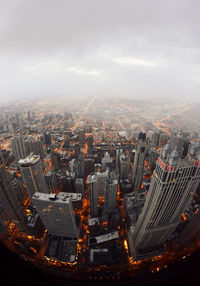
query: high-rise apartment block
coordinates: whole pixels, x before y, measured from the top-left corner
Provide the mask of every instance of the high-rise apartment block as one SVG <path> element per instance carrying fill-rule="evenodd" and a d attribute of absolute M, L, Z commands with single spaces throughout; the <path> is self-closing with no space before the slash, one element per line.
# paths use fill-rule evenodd
<path fill-rule="evenodd" d="M 91 217 L 95 217 L 97 216 L 98 204 L 98 200 L 97 183 L 97 178 L 95 174 L 91 174 L 93 175 L 88 175 L 87 180 L 87 181 L 89 185 L 89 190 L 90 206 L 90 215 Z"/>
<path fill-rule="evenodd" d="M 96 175 L 95 173 L 97 183 L 96 184 L 96 189 L 98 197 L 101 196 L 105 196 L 105 189 L 106 191 L 105 184 L 106 180 L 108 179 L 109 169 L 108 169 L 104 172 L 96 172 Z"/>
<path fill-rule="evenodd" d="M 48 193 L 43 173 L 41 162 L 40 160 L 40 156 L 32 153 L 24 159 L 19 160 L 19 162 L 18 162 L 26 188 L 31 198 L 35 192 L 46 193 Z"/>
<path fill-rule="evenodd" d="M 122 153 L 120 156 L 120 178 L 123 179 L 128 179 L 129 172 L 130 162 L 126 156 L 124 156 L 126 155 Z"/>
<path fill-rule="evenodd" d="M 15 136 L 12 141 L 11 144 L 12 152 L 14 155 L 16 159 L 16 161 L 20 161 L 18 160 L 23 159 L 26 157 L 25 144 L 23 136 L 19 135 L 20 136 Z"/>
<path fill-rule="evenodd" d="M 51 143 L 51 133 L 47 132 L 45 133 L 44 134 L 44 142 L 46 145 L 50 145 Z"/>
<path fill-rule="evenodd" d="M 104 212 L 110 211 L 116 207 L 117 196 L 118 186 L 118 182 L 116 178 L 112 178 L 109 174 L 109 177 L 106 181 L 105 186 L 106 191 L 105 192 L 104 209 Z"/>
<path fill-rule="evenodd" d="M 79 131 L 79 142 L 82 147 L 85 145 L 85 131 L 86 130 L 82 129 L 80 130 Z"/>
<path fill-rule="evenodd" d="M 95 160 L 92 158 L 86 157 L 84 160 L 84 169 L 85 167 L 84 172 L 85 177 L 86 177 L 93 172 L 94 172 L 94 164 Z"/>
<path fill-rule="evenodd" d="M 132 178 L 133 190 L 136 191 L 140 189 L 142 182 L 143 175 L 144 163 L 145 155 L 147 146 L 146 139 L 146 134 L 140 132 L 136 144 L 136 149 L 134 161 L 133 167 Z"/>

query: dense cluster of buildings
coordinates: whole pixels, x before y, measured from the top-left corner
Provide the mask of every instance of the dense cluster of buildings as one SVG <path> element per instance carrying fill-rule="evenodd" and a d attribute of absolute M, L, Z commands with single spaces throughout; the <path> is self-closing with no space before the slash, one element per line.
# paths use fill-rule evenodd
<path fill-rule="evenodd" d="M 44 256 L 50 259 L 71 263 L 86 264 L 91 266 L 112 265 L 127 263 L 128 257 L 132 257 L 133 261 L 148 259 L 166 252 L 166 242 L 172 242 L 176 247 L 188 244 L 200 234 L 199 196 L 200 174 L 200 145 L 190 135 L 179 132 L 169 135 L 164 134 L 156 129 L 136 132 L 127 136 L 125 130 L 114 137 L 105 137 L 103 133 L 104 129 L 101 122 L 84 123 L 74 126 L 74 122 L 71 114 L 57 115 L 56 124 L 51 122 L 56 119 L 54 113 L 46 117 L 42 123 L 35 120 L 36 114 L 29 111 L 25 120 L 22 116 L 17 115 L 13 125 L 5 113 L 2 120 L 10 134 L 9 138 L 4 137 L 0 155 L 0 231 L 3 236 L 7 236 L 10 225 L 14 225 L 21 233 L 30 234 L 40 239 L 45 231 L 48 235 Z M 126 239 L 128 246 L 128 254 L 124 248 L 123 243 Z M 7 139 L 10 144 L 4 148 Z"/>

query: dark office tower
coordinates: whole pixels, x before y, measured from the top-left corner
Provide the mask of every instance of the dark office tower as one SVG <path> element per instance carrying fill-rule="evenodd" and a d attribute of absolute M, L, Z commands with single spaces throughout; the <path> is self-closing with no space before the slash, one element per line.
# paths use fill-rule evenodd
<path fill-rule="evenodd" d="M 85 166 L 85 170 L 84 174 L 86 178 L 89 174 L 90 174 L 94 172 L 94 164 L 95 160 L 92 158 L 85 158 L 84 161 Z"/>
<path fill-rule="evenodd" d="M 3 206 L 6 210 L 10 218 L 16 225 L 21 231 L 26 231 L 27 227 L 26 228 L 27 218 L 21 206 L 20 202 L 14 189 L 10 181 L 5 167 L 2 160 L 1 155 L 0 158 L 0 201 Z"/>
<path fill-rule="evenodd" d="M 77 158 L 80 153 L 80 146 L 77 142 L 74 147 L 75 153 L 75 157 Z"/>
<path fill-rule="evenodd" d="M 158 147 L 159 146 L 160 134 L 156 132 L 154 132 L 153 137 L 153 142 L 152 142 L 154 147 Z"/>
<path fill-rule="evenodd" d="M 151 169 L 151 173 L 153 173 L 154 169 L 155 171 L 156 162 L 158 158 L 158 155 L 155 149 L 154 150 L 150 150 L 149 155 L 149 164 Z"/>
<path fill-rule="evenodd" d="M 89 185 L 89 190 L 90 206 L 90 217 L 92 218 L 97 216 L 98 204 L 98 198 L 97 183 L 97 179 L 95 174 L 91 175 L 88 175 L 87 180 L 87 181 Z"/>
<path fill-rule="evenodd" d="M 36 206 L 37 210 L 42 221 L 49 234 L 57 236 L 72 238 L 78 238 L 79 234 L 78 228 L 76 224 L 71 199 L 71 197 L 66 194 L 61 192 L 58 195 L 54 194 L 50 194 L 35 193 L 32 198 L 33 205 Z"/>
<path fill-rule="evenodd" d="M 183 156 L 184 146 L 184 141 L 185 141 L 181 133 L 177 133 L 176 135 L 172 135 L 170 138 L 169 144 L 170 144 L 172 148 L 176 147 L 180 158 L 184 157 Z"/>
<path fill-rule="evenodd" d="M 26 157 L 25 147 L 24 138 L 20 135 L 15 137 L 14 137 L 11 143 L 12 152 L 14 155 L 16 159 L 16 161 L 20 161 L 18 160 L 22 159 Z"/>
<path fill-rule="evenodd" d="M 133 190 L 136 191 L 140 189 L 142 183 L 144 164 L 144 160 L 147 146 L 146 139 L 146 134 L 141 132 L 140 132 L 137 140 L 136 141 L 136 151 L 134 160 L 132 178 Z"/>
<path fill-rule="evenodd" d="M 61 169 L 61 163 L 60 154 L 54 151 L 51 153 L 51 159 L 52 167 L 56 170 Z"/>
<path fill-rule="evenodd" d="M 120 168 L 120 151 L 117 147 L 116 151 L 115 164 L 115 171 L 118 175 Z"/>
<path fill-rule="evenodd" d="M 164 244 L 179 223 L 182 214 L 190 203 L 197 188 L 200 180 L 200 166 L 197 157 L 192 156 L 189 160 L 179 158 L 176 148 L 172 151 L 170 146 L 168 143 L 161 152 L 161 156 L 157 159 L 156 168 L 153 174 L 149 190 L 142 212 L 139 217 L 134 230 L 130 228 L 129 235 L 129 243 L 131 255 L 136 259 L 154 256 L 164 251 Z"/>
<path fill-rule="evenodd" d="M 32 199 L 32 197 L 35 192 L 48 193 L 44 177 L 41 163 L 39 155 L 36 155 L 32 153 L 24 159 L 19 160 L 18 164 L 20 168 L 25 185 L 31 199 Z"/>
<path fill-rule="evenodd" d="M 92 149 L 93 147 L 93 137 L 94 136 L 90 135 L 87 137 L 88 147 L 88 148 Z"/>
<path fill-rule="evenodd" d="M 129 172 L 129 168 L 130 162 L 127 157 L 126 157 L 124 153 L 123 152 L 120 156 L 120 178 L 123 179 L 128 179 Z"/>
<path fill-rule="evenodd" d="M 117 196 L 118 186 L 118 182 L 116 178 L 112 178 L 110 177 L 106 180 L 105 191 L 105 195 L 104 208 L 104 212 L 108 212 L 115 208 L 116 206 Z"/>
<path fill-rule="evenodd" d="M 183 151 L 182 158 L 185 158 L 187 156 L 189 148 L 190 143 L 189 140 L 185 139 L 184 142 L 183 147 Z"/>
<path fill-rule="evenodd" d="M 47 133 L 44 133 L 44 141 L 46 145 L 50 145 L 51 143 L 51 135 L 48 131 Z"/>
<path fill-rule="evenodd" d="M 85 165 L 84 158 L 80 158 L 76 160 L 75 163 L 75 171 L 77 178 L 84 178 L 85 169 Z"/>
<path fill-rule="evenodd" d="M 80 130 L 79 131 L 79 142 L 82 147 L 85 145 L 85 131 L 86 130 L 82 129 Z"/>
<path fill-rule="evenodd" d="M 70 138 L 68 132 L 64 132 L 64 144 L 67 149 L 70 145 Z"/>

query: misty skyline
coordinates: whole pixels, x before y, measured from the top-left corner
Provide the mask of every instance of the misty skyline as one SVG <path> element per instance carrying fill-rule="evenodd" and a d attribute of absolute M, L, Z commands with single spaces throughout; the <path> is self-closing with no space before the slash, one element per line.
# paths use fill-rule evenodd
<path fill-rule="evenodd" d="M 191 100 L 199 103 L 200 79 L 200 46 L 198 28 L 200 24 L 199 14 L 200 2 L 195 0 L 155 1 L 114 0 L 104 1 L 91 0 L 55 1 L 50 0 L 36 1 L 15 0 L 7 1 L 1 0 L 0 5 L 0 94 L 1 102 L 9 101 L 14 99 L 61 95 L 72 96 L 101 95 L 105 96 L 128 97 L 134 99 L 151 98 Z"/>

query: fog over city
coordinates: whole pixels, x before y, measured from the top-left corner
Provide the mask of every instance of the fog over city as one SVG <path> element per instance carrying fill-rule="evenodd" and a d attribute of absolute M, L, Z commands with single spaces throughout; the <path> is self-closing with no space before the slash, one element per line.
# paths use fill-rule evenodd
<path fill-rule="evenodd" d="M 5 102 L 15 99 L 60 95 L 69 96 L 90 96 L 99 95 L 107 97 L 128 97 L 132 99 L 171 98 L 195 102 L 199 102 L 200 81 L 199 16 L 200 4 L 198 0 L 175 0 L 165 1 L 159 0 L 143 1 L 128 0 L 124 1 L 116 0 L 83 0 L 62 0 L 58 1 L 46 0 L 40 1 L 14 0 L 6 1 L 0 0 L 0 94 L 1 102 Z"/>
<path fill-rule="evenodd" d="M 0 285 L 38 285 L 88 285 L 97 284 L 146 286 L 151 285 L 199 285 L 200 253 L 200 56 L 199 17 L 200 1 L 192 0 L 97 0 L 0 0 L 0 236 L 1 270 Z"/>

